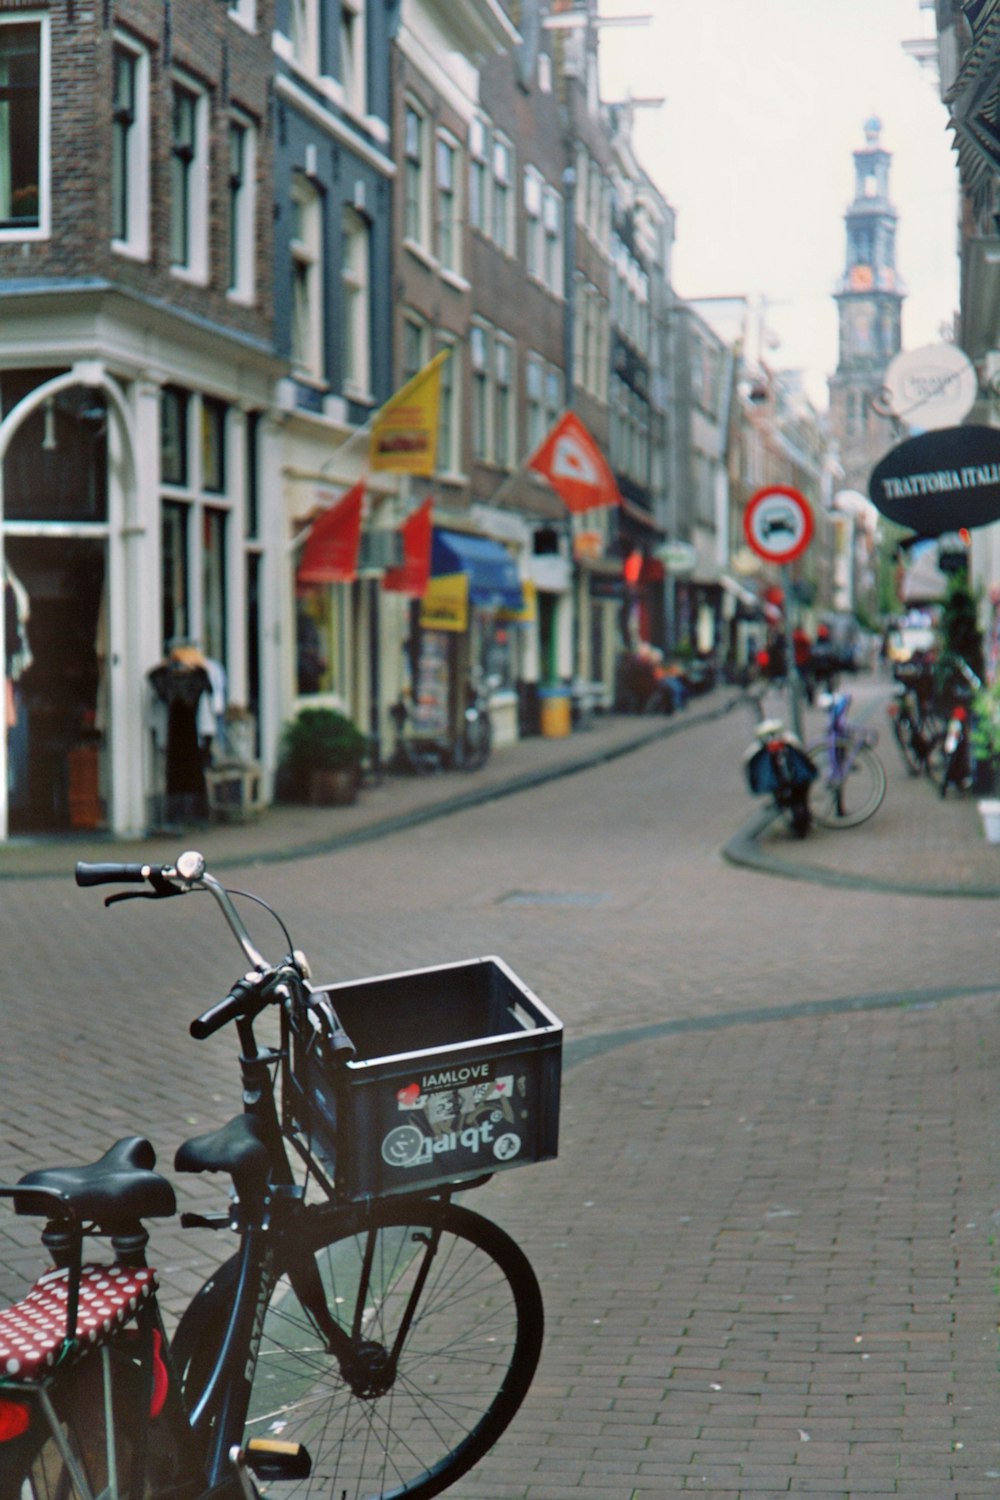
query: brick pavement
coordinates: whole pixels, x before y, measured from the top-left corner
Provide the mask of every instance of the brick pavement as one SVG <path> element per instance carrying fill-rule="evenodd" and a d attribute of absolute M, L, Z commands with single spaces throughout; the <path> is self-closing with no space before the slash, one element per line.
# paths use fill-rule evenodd
<path fill-rule="evenodd" d="M 568 1023 L 561 1157 L 539 1168 L 500 1175 L 475 1201 L 523 1242 L 543 1281 L 549 1327 L 539 1377 L 507 1440 L 451 1492 L 457 1500 L 636 1500 L 692 1492 L 722 1500 L 797 1494 L 842 1497 L 892 1494 L 937 1500 L 1000 1495 L 1000 1445 L 997 1440 L 998 1120 L 994 1093 L 1000 1039 L 988 903 L 856 891 L 816 880 L 780 881 L 717 857 L 752 808 L 734 772 L 746 727 L 736 713 L 705 722 L 723 700 L 717 694 L 690 717 L 655 726 L 672 734 L 567 784 L 558 779 L 396 838 L 258 870 L 244 883 L 278 890 L 307 952 L 339 952 L 338 974 L 434 962 L 443 954 L 500 951 Z M 156 1007 L 146 1005 L 134 953 L 151 921 L 142 903 L 103 915 L 95 895 L 27 879 L 0 891 L 18 930 L 3 934 L 21 1002 L 8 1018 L 0 1129 L 19 1166 L 35 1165 L 57 1134 L 84 1155 L 93 1141 L 129 1127 L 138 1101 L 155 1139 L 170 1142 L 229 1106 L 226 1048 L 171 1045 L 190 1013 L 190 958 L 215 962 L 212 915 L 157 909 Z M 925 785 L 898 789 L 894 778 L 873 834 L 897 797 L 921 796 L 935 876 L 977 833 L 970 801 L 939 802 Z M 195 1288 L 218 1243 L 155 1228 L 171 1308 Z M 533 744 L 494 756 L 493 770 L 535 753 L 544 773 L 586 740 L 610 755 L 647 727 L 640 721 L 614 721 L 572 741 Z M 844 859 L 863 829 L 795 843 L 773 830 L 761 847 L 784 863 Z M 254 830 L 219 830 L 235 862 L 280 856 L 290 849 L 278 813 Z M 29 1261 L 25 1240 L 0 1264 L 0 1292 Z M 139 1092 L 130 1102 L 112 1060 L 124 1046 Z M 183 1183 L 189 1201 L 215 1200 L 213 1185 Z M 406 793 L 435 796 L 456 778 L 404 787 Z M 48 1083 L 55 1062 L 67 1083 L 55 1094 Z M 46 927 L 63 940 L 38 946 Z"/>

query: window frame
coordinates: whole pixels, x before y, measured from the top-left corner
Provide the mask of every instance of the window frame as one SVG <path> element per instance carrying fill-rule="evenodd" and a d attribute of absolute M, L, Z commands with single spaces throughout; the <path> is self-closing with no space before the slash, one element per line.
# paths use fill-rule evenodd
<path fill-rule="evenodd" d="M 492 239 L 499 249 L 511 256 L 516 255 L 515 212 L 515 164 L 514 147 L 510 138 L 498 131 L 493 131 L 490 167 L 490 179 Z"/>
<path fill-rule="evenodd" d="M 294 172 L 290 193 L 293 215 L 293 229 L 289 244 L 292 276 L 291 316 L 290 323 L 291 340 L 290 355 L 294 377 L 315 384 L 325 384 L 326 373 L 325 356 L 323 274 L 324 243 L 323 198 L 318 188 L 304 172 Z M 298 292 L 305 285 L 306 313 L 303 317 Z M 305 231 L 303 235 L 296 233 L 301 223 Z"/>
<path fill-rule="evenodd" d="M 461 239 L 462 219 L 461 187 L 462 177 L 462 155 L 459 143 L 450 132 L 439 130 L 435 142 L 435 181 L 437 242 L 435 248 L 438 262 L 442 269 L 461 276 L 463 268 L 462 243 Z M 442 168 L 446 162 L 448 169 L 446 173 Z"/>
<path fill-rule="evenodd" d="M 112 134 L 112 249 L 117 253 L 145 261 L 150 256 L 150 62 L 148 50 L 123 33 L 116 33 L 113 42 Z M 117 97 L 117 63 L 120 56 L 126 56 L 131 63 L 133 93 L 131 117 L 121 132 Z M 118 220 L 119 199 L 124 200 L 124 214 Z"/>
<path fill-rule="evenodd" d="M 172 76 L 170 127 L 170 269 L 178 279 L 204 284 L 208 282 L 208 98 L 204 89 L 188 75 L 177 73 Z M 177 128 L 177 103 L 182 94 L 191 104 L 191 141 L 179 139 Z M 180 237 L 178 233 L 178 211 L 181 215 Z"/>
<path fill-rule="evenodd" d="M 50 236 L 51 214 L 51 21 L 47 11 L 23 10 L 0 15 L 0 29 L 14 26 L 38 28 L 38 153 L 37 212 L 32 223 L 0 222 L 0 242 L 45 240 Z"/>
<path fill-rule="evenodd" d="M 403 242 L 425 254 L 429 253 L 429 204 L 430 174 L 428 156 L 430 141 L 429 116 L 409 97 L 404 104 L 403 148 L 404 152 L 403 177 Z M 411 122 L 415 133 L 415 140 L 411 140 Z"/>
<path fill-rule="evenodd" d="M 351 205 L 343 205 L 341 219 L 342 250 L 341 263 L 342 312 L 343 316 L 343 354 L 342 379 L 345 393 L 367 401 L 371 396 L 372 346 L 371 331 L 371 227 L 366 218 Z"/>
<path fill-rule="evenodd" d="M 354 115 L 362 118 L 366 115 L 368 106 L 367 58 L 367 41 L 365 7 L 361 0 L 339 0 L 339 68 L 345 106 Z"/>
<path fill-rule="evenodd" d="M 256 295 L 256 268 L 255 264 L 257 201 L 257 130 L 255 122 L 241 111 L 234 109 L 230 114 L 227 131 L 228 165 L 228 257 L 227 295 L 231 300 L 252 305 Z M 233 161 L 233 138 L 236 131 L 241 133 L 243 148 L 239 184 L 236 183 Z"/>

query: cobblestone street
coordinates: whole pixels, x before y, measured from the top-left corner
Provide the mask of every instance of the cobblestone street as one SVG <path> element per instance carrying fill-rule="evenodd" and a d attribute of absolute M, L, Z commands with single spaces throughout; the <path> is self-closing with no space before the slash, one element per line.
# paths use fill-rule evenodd
<path fill-rule="evenodd" d="M 837 1498 L 887 1494 L 943 1500 L 1000 1494 L 997 1357 L 1000 1120 L 995 1091 L 1000 1062 L 995 901 L 892 891 L 891 881 L 933 874 L 936 887 L 1000 888 L 1000 854 L 983 845 L 971 799 L 941 803 L 928 786 L 909 782 L 885 734 L 878 750 L 890 779 L 885 805 L 863 829 L 792 842 L 776 828 L 751 843 L 781 871 L 732 863 L 723 853 L 755 813 L 739 772 L 750 721 L 718 692 L 663 726 L 633 722 L 631 736 L 658 736 L 622 755 L 624 731 L 595 729 L 593 766 L 349 847 L 283 859 L 278 826 L 210 832 L 230 885 L 256 891 L 279 910 L 322 981 L 499 953 L 566 1023 L 561 1151 L 558 1161 L 497 1175 L 473 1203 L 512 1231 L 537 1267 L 547 1306 L 547 1339 L 537 1380 L 513 1427 L 481 1467 L 449 1491 L 459 1500 L 632 1500 L 693 1492 L 719 1500 L 799 1494 Z M 136 1128 L 151 1134 L 168 1175 L 176 1143 L 236 1111 L 236 1076 L 226 1035 L 196 1045 L 186 1034 L 190 1016 L 230 985 L 241 964 L 208 902 L 134 903 L 104 911 L 100 892 L 75 890 L 68 873 L 79 850 L 65 846 L 66 879 L 52 875 L 53 850 L 3 851 L 4 1053 L 0 1109 L 7 1177 L 54 1159 L 84 1160 Z M 165 1224 L 152 1230 L 168 1308 L 174 1316 L 222 1252 L 217 1238 Z M 38 1263 L 29 1224 L 4 1218 L 13 1236 L 0 1246 L 0 1294 L 13 1294 Z M 384 795 L 394 810 L 460 786 L 454 777 L 365 793 L 369 807 Z M 217 1203 L 220 1184 L 174 1177 L 184 1207 Z M 858 701 L 884 726 L 884 684 L 861 686 Z M 280 937 L 262 914 L 253 929 L 264 949 Z M 484 776 L 501 777 L 510 751 L 495 756 Z M 869 876 L 867 887 L 829 877 Z"/>

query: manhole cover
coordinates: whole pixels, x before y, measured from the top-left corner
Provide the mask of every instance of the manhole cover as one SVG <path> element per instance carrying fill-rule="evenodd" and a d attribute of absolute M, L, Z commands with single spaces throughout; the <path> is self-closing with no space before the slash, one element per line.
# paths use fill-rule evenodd
<path fill-rule="evenodd" d="M 585 892 L 557 892 L 513 891 L 500 898 L 498 904 L 524 906 L 591 907 L 602 905 L 609 899 L 605 893 Z"/>

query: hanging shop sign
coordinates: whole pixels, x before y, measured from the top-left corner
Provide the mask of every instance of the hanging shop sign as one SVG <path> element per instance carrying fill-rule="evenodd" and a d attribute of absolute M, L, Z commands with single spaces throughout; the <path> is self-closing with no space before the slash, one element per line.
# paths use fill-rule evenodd
<path fill-rule="evenodd" d="M 976 528 L 1000 519 L 1000 429 L 973 425 L 934 430 L 903 442 L 883 458 L 873 471 L 869 483 L 870 498 L 878 510 L 887 518 L 930 538 L 962 528 Z"/>
<path fill-rule="evenodd" d="M 927 431 L 945 428 L 961 422 L 971 409 L 978 393 L 978 380 L 975 368 L 965 353 L 955 345 L 938 344 L 898 353 L 888 367 L 882 399 L 889 413 L 907 423 L 910 427 Z"/>
<path fill-rule="evenodd" d="M 758 490 L 748 502 L 744 514 L 744 532 L 749 545 L 757 555 L 769 562 L 779 565 L 790 563 L 805 552 L 813 536 L 813 516 L 808 501 L 799 491 L 789 486 L 777 485 Z"/>
<path fill-rule="evenodd" d="M 420 624 L 422 628 L 436 631 L 465 632 L 469 627 L 469 577 L 466 572 L 437 575 L 430 579 L 420 604 Z"/>
<path fill-rule="evenodd" d="M 697 551 L 693 544 L 685 541 L 674 541 L 666 543 L 655 551 L 654 555 L 663 565 L 667 573 L 673 575 L 685 575 L 693 572 L 697 563 Z"/>

